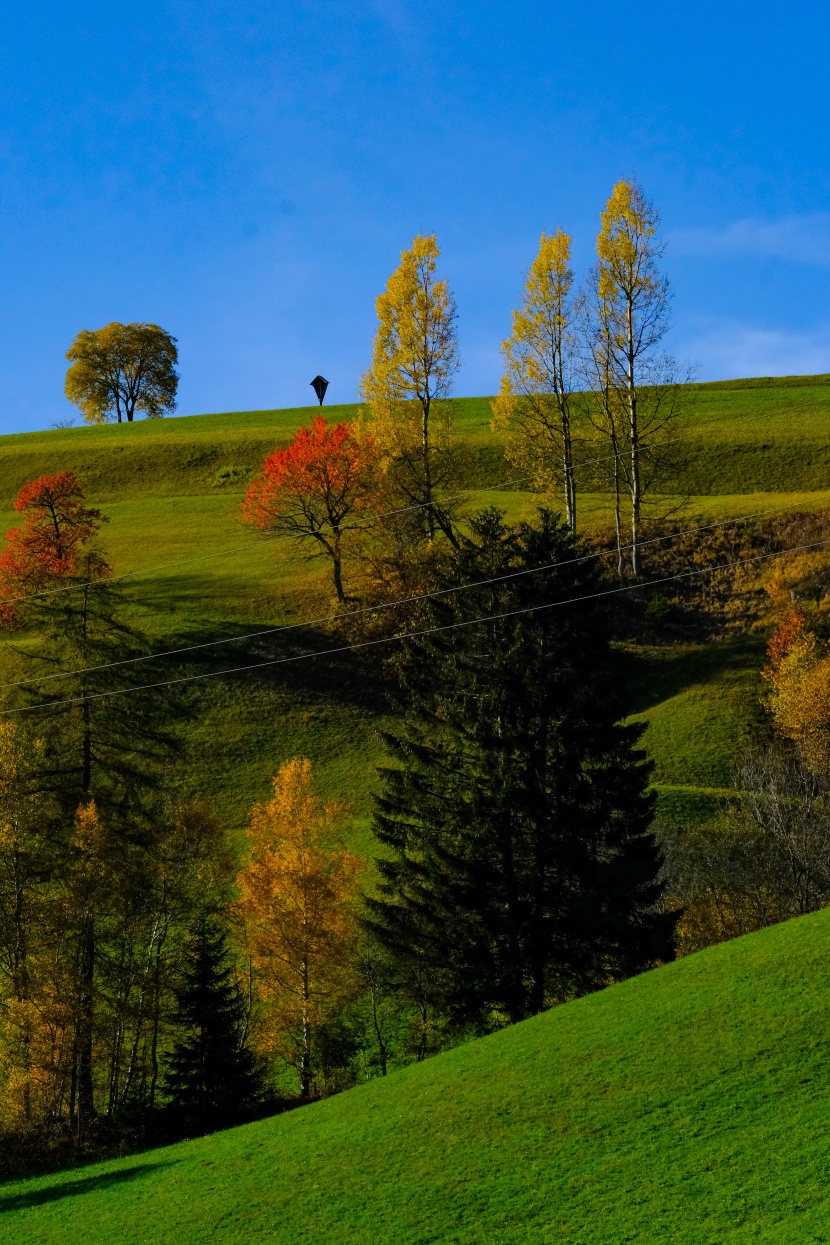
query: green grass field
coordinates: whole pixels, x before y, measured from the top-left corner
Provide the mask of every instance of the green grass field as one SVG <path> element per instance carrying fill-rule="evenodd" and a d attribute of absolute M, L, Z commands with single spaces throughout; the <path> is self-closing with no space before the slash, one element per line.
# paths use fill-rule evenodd
<path fill-rule="evenodd" d="M 72 467 L 109 519 L 103 541 L 118 572 L 126 574 L 132 618 L 160 648 L 198 643 L 318 617 L 332 606 L 323 567 L 297 559 L 286 542 L 257 540 L 238 521 L 241 496 L 265 456 L 312 416 L 316 408 L 185 417 L 133 424 L 20 434 L 0 438 L 0 517 L 6 527 L 15 520 L 11 504 L 22 483 L 38 474 Z M 230 676 L 193 684 L 190 696 L 199 716 L 190 731 L 190 758 L 175 776 L 182 793 L 206 795 L 232 827 L 243 826 L 250 803 L 266 794 L 270 777 L 286 756 L 309 754 L 326 795 L 353 801 L 360 849 L 372 847 L 365 836 L 383 706 L 361 669 L 347 658 L 314 660 L 253 675 Z M 787 505 L 812 506 L 830 500 L 830 376 L 691 385 L 678 434 L 684 440 L 684 479 L 665 479 L 654 512 L 671 509 L 684 497 L 683 523 L 718 521 Z M 655 781 L 679 817 L 728 781 L 728 758 L 757 689 L 761 644 L 637 655 L 638 708 L 649 722 L 646 743 L 656 762 Z M 474 469 L 468 511 L 496 502 L 513 518 L 532 512 L 538 501 L 504 459 L 501 439 L 491 431 L 489 398 L 467 398 L 457 401 L 458 428 L 469 446 Z M 277 641 L 246 641 L 174 663 L 174 674 L 200 673 L 263 659 L 281 651 Z M 587 478 L 579 509 L 586 530 L 608 523 L 608 500 Z M 325 408 L 329 419 L 350 418 L 355 406 Z M 297 642 L 317 643 L 313 629 L 296 633 Z M 585 460 L 608 451 L 585 445 Z M 12 668 L 8 650 L 1 669 Z"/>
<path fill-rule="evenodd" d="M 309 1107 L 258 1123 L 138 1156 L 0 1187 L 0 1237 L 19 1245 L 187 1245 L 209 1242 L 250 1245 L 545 1245 L 799 1245 L 830 1240 L 830 1037 L 830 912 L 825 911 L 715 947 Z"/>

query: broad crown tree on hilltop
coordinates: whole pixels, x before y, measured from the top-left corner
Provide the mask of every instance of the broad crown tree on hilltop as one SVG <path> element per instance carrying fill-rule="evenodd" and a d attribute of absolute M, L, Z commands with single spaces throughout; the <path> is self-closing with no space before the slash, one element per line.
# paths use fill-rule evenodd
<path fill-rule="evenodd" d="M 136 412 L 142 412 L 149 418 L 159 418 L 175 408 L 178 382 L 176 339 L 156 324 L 113 322 L 97 330 L 84 330 L 77 335 L 66 355 L 71 365 L 66 375 L 65 390 L 67 398 L 79 407 L 87 424 L 101 424 L 112 420 L 133 422 Z"/>

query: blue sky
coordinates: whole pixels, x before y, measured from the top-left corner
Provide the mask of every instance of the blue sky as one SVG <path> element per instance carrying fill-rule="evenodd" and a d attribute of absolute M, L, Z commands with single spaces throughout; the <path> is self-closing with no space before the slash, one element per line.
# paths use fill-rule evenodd
<path fill-rule="evenodd" d="M 830 370 L 830 96 L 827 85 L 830 10 L 820 3 L 608 3 L 584 0 L 507 3 L 423 0 L 166 0 L 40 3 L 5 8 L 0 45 L 0 415 L 3 431 L 44 427 L 73 413 L 63 397 L 64 354 L 76 332 L 114 320 L 155 320 L 180 339 L 180 413 L 308 404 L 310 378 L 319 370 L 331 379 L 329 401 L 353 401 L 374 331 L 374 298 L 414 233 L 437 231 L 444 270 L 458 299 L 463 363 L 459 393 L 492 393 L 500 376 L 498 347 L 541 233 L 561 225 L 574 235 L 577 270 L 590 264 L 600 211 L 616 179 L 634 173 L 661 212 L 674 300 L 673 353 L 696 364 L 701 378 Z"/>

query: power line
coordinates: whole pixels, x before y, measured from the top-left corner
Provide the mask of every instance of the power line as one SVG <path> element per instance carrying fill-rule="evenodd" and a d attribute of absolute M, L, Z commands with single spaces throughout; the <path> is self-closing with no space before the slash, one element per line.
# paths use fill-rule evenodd
<path fill-rule="evenodd" d="M 791 548 L 724 563 L 717 566 L 686 571 L 638 584 L 623 585 L 591 594 L 438 626 L 314 652 L 309 652 L 233 668 L 107 691 L 0 711 L 0 716 L 10 716 L 42 709 L 54 709 L 146 690 L 156 690 L 209 678 L 248 672 L 259 669 L 368 648 L 406 639 L 423 637 L 492 621 L 501 621 L 509 618 L 623 593 L 634 590 L 653 587 L 696 575 L 712 573 L 830 544 L 830 538 Z"/>
<path fill-rule="evenodd" d="M 615 555 L 631 548 L 631 544 L 600 551 L 561 561 L 507 573 L 493 578 L 431 591 L 392 601 L 379 603 L 332 615 L 327 615 L 244 634 L 154 653 L 144 654 L 107 663 L 0 684 L 0 690 L 37 685 L 50 681 L 186 654 L 290 631 L 359 616 L 486 586 L 512 579 Z M 752 513 L 748 515 L 712 524 L 702 525 L 638 542 L 640 548 L 707 531 L 713 531 L 797 508 L 803 504 L 799 502 Z"/>

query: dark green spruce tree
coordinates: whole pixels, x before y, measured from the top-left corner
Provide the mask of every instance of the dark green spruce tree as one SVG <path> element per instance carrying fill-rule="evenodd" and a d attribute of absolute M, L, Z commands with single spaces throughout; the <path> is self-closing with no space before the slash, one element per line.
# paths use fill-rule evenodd
<path fill-rule="evenodd" d="M 229 1125 L 249 1117 L 262 1097 L 262 1083 L 256 1061 L 246 1042 L 245 1008 L 229 960 L 225 932 L 215 921 L 205 917 L 199 924 L 194 934 L 177 995 L 175 1022 L 184 1031 L 169 1056 L 164 1088 L 177 1130 L 187 1133 L 208 1131 Z"/>
<path fill-rule="evenodd" d="M 552 513 L 540 510 L 537 523 L 508 527 L 497 510 L 481 513 L 455 554 L 444 588 L 495 581 L 438 596 L 426 607 L 417 629 L 434 631 L 405 641 L 399 664 L 402 727 L 386 736 L 392 762 L 384 771 L 374 830 L 388 853 L 377 862 L 382 881 L 379 895 L 368 901 L 367 926 L 393 959 L 416 1008 L 430 1002 L 449 1022 L 481 1031 L 525 1018 L 553 1004 L 672 958 L 675 916 L 659 910 L 661 857 L 650 829 L 654 797 L 649 791 L 650 765 L 637 746 L 643 727 L 622 723 L 626 712 L 613 674 L 609 615 L 603 598 L 586 600 L 605 588 L 599 568 Z"/>

